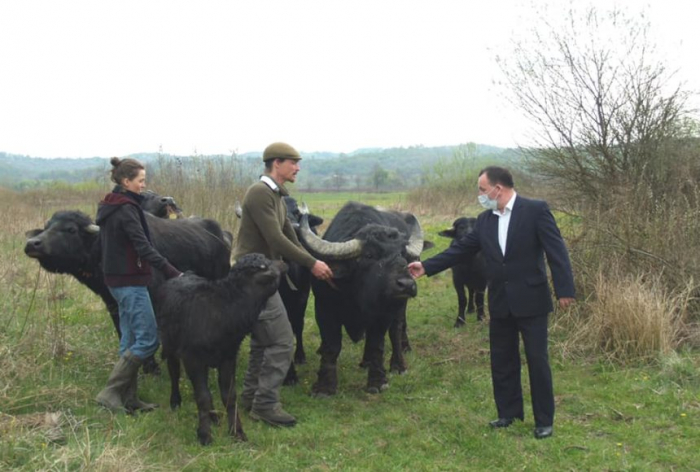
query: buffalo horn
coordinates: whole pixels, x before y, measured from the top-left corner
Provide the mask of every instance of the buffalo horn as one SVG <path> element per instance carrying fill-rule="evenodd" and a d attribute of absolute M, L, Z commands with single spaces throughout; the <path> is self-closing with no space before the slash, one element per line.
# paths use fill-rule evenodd
<path fill-rule="evenodd" d="M 408 244 L 406 246 L 406 250 L 408 255 L 413 258 L 420 259 L 420 255 L 423 249 L 424 239 L 422 229 L 416 217 L 409 214 L 410 218 L 407 217 L 407 220 L 414 220 L 409 223 L 412 229 Z"/>
<path fill-rule="evenodd" d="M 242 207 L 240 203 L 241 202 L 236 201 L 235 206 L 235 212 L 236 216 L 240 219 L 242 216 Z"/>
<path fill-rule="evenodd" d="M 98 234 L 100 230 L 100 226 L 94 224 L 90 224 L 85 227 L 85 231 L 91 234 Z"/>
<path fill-rule="evenodd" d="M 332 242 L 324 240 L 311 231 L 308 220 L 308 208 L 304 203 L 300 209 L 302 216 L 300 228 L 303 241 L 313 252 L 332 260 L 352 259 L 357 257 L 361 254 L 362 248 L 362 241 L 355 239 L 344 242 Z"/>

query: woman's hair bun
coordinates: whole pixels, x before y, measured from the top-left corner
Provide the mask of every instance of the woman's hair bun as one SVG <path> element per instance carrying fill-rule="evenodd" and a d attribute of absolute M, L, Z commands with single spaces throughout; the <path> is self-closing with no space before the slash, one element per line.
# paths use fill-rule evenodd
<path fill-rule="evenodd" d="M 110 160 L 110 162 L 113 167 L 117 167 L 121 162 L 121 160 L 117 157 L 112 157 Z"/>

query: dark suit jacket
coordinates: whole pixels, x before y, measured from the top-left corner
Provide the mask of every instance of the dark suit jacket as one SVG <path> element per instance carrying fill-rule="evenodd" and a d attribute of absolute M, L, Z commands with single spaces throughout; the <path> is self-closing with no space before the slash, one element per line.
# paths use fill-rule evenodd
<path fill-rule="evenodd" d="M 557 298 L 574 297 L 575 293 L 573 277 L 568 252 L 552 214 L 545 201 L 533 200 L 516 195 L 508 230 L 505 257 L 502 253 L 498 240 L 498 216 L 488 209 L 479 215 L 474 231 L 464 238 L 457 240 L 445 251 L 423 262 L 426 274 L 430 276 L 442 271 L 481 251 L 485 261 L 488 284 L 489 315 L 496 318 L 506 317 L 511 313 L 517 317 L 541 316 L 553 311 L 544 258 L 545 253 L 551 271 Z"/>

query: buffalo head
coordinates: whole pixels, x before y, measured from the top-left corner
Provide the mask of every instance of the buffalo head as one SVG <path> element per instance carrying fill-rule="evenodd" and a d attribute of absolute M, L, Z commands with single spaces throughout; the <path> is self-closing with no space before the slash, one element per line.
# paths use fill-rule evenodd
<path fill-rule="evenodd" d="M 447 237 L 454 239 L 459 239 L 464 237 L 468 234 L 472 232 L 475 228 L 477 219 L 475 218 L 460 217 L 455 220 L 452 227 L 448 229 L 441 231 L 438 233 L 440 236 Z"/>
<path fill-rule="evenodd" d="M 159 218 L 171 218 L 169 219 L 183 218 L 182 210 L 179 207 L 173 198 L 168 196 L 161 196 L 149 189 L 141 194 L 143 198 L 141 204 L 143 210 L 150 213 Z"/>
<path fill-rule="evenodd" d="M 389 224 L 370 223 L 361 225 L 354 233 L 354 237 L 346 241 L 328 241 L 317 236 L 310 228 L 308 218 L 308 210 L 303 206 L 300 228 L 301 237 L 305 245 L 320 258 L 331 264 L 334 272 L 334 281 L 339 286 L 357 294 L 357 300 L 363 305 L 378 307 L 383 305 L 388 300 L 396 300 L 414 297 L 417 293 L 416 283 L 407 271 L 408 259 L 416 258 L 423 246 L 422 231 L 415 220 L 416 226 L 411 228 L 410 236 Z"/>
<path fill-rule="evenodd" d="M 27 239 L 24 251 L 27 256 L 37 259 L 47 271 L 60 273 L 71 273 L 86 267 L 95 256 L 93 252 L 94 244 L 98 237 L 99 227 L 93 223 L 90 217 L 79 211 L 60 211 L 55 213 L 42 229 L 31 230 L 26 233 Z"/>

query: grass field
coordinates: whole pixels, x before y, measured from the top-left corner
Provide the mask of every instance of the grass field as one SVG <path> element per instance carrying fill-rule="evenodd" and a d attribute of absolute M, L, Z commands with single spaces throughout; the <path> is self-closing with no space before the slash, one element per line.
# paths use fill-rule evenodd
<path fill-rule="evenodd" d="M 331 398 L 317 400 L 309 395 L 317 367 L 319 338 L 310 304 L 306 322 L 307 365 L 299 367 L 300 385 L 283 388 L 282 398 L 286 408 L 300 420 L 297 428 L 274 429 L 242 417 L 248 443 L 233 442 L 221 426 L 214 428 L 214 445 L 201 448 L 195 437 L 196 411 L 189 382 L 183 377 L 183 407 L 175 413 L 168 409 L 169 383 L 167 376 L 141 378 L 141 396 L 164 406 L 153 413 L 135 416 L 113 415 L 95 405 L 94 396 L 102 388 L 116 358 L 117 341 L 106 311 L 98 298 L 67 276 L 48 275 L 23 254 L 24 231 L 39 226 L 58 207 L 95 211 L 93 200 L 26 202 L 14 195 L 3 195 L 0 243 L 0 470 L 321 470 L 700 470 L 700 355 L 687 351 L 650 363 L 619 367 L 590 357 L 572 356 L 567 348 L 566 316 L 579 316 L 578 312 L 555 314 L 552 319 L 551 353 L 557 408 L 554 437 L 540 442 L 532 437 L 533 422 L 525 370 L 524 377 L 526 420 L 506 430 L 492 431 L 486 424 L 495 417 L 489 370 L 488 328 L 470 316 L 465 327 L 455 331 L 456 303 L 449 273 L 419 280 L 419 296 L 409 302 L 408 322 L 413 351 L 408 354 L 409 372 L 390 377 L 390 388 L 379 396 L 363 393 L 367 373 L 358 367 L 362 350 L 346 338 L 340 359 L 339 394 Z M 402 194 L 310 194 L 296 195 L 327 220 L 349 199 L 386 206 L 401 206 Z M 428 238 L 438 245 L 425 256 L 441 251 L 449 241 L 437 235 L 453 218 L 428 215 L 421 219 Z M 247 362 L 247 341 L 239 359 L 239 383 Z"/>

